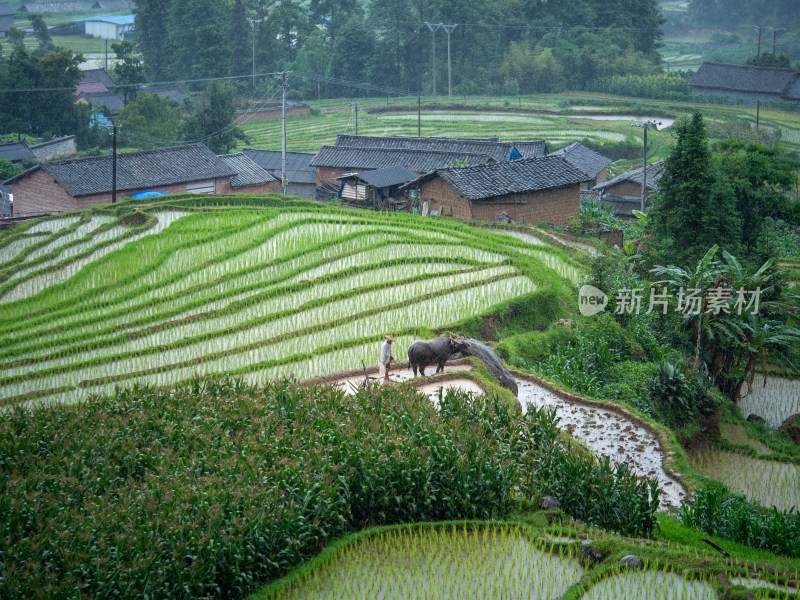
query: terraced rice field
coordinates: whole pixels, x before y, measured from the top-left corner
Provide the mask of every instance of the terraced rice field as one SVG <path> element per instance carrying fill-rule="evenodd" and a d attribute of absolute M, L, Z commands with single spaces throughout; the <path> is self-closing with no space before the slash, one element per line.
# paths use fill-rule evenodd
<path fill-rule="evenodd" d="M 732 491 L 745 495 L 748 499 L 766 507 L 776 507 L 782 511 L 800 507 L 800 465 L 757 458 L 737 453 L 713 450 L 692 456 L 690 460 L 693 468 L 700 473 L 725 483 Z"/>
<path fill-rule="evenodd" d="M 789 417 L 800 412 L 800 380 L 773 376 L 768 376 L 765 383 L 763 377 L 757 376 L 754 381 L 752 391 L 744 395 L 738 403 L 742 413 L 746 418 L 749 414 L 755 414 L 764 418 L 770 427 L 777 428 Z"/>
<path fill-rule="evenodd" d="M 464 525 L 435 528 L 410 528 L 380 533 L 347 546 L 301 579 L 273 597 L 277 600 L 311 599 L 316 598 L 336 599 L 369 598 L 421 600 L 427 598 L 481 599 L 485 598 L 532 599 L 546 600 L 561 596 L 568 587 L 578 581 L 583 573 L 574 548 L 552 550 L 544 543 L 531 540 L 517 526 L 477 527 Z"/>
<path fill-rule="evenodd" d="M 301 379 L 375 364 L 383 334 L 396 334 L 395 359 L 404 361 L 406 347 L 417 337 L 489 310 L 497 304 L 535 291 L 550 281 L 574 278 L 581 267 L 559 249 L 548 246 L 531 247 L 526 241 L 456 224 L 401 215 L 281 208 L 269 210 L 225 209 L 203 212 L 162 206 L 124 221 L 104 212 L 47 220 L 0 239 L 0 405 L 33 400 L 73 401 L 135 383 L 172 384 L 199 374 L 234 374 L 254 383 L 285 375 Z"/>

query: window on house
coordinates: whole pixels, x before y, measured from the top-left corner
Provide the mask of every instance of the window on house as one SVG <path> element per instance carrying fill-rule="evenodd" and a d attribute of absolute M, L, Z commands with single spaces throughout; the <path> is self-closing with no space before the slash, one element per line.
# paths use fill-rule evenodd
<path fill-rule="evenodd" d="M 186 191 L 190 193 L 205 194 L 214 194 L 216 190 L 215 185 L 215 180 L 206 180 L 204 181 L 199 181 L 187 183 L 186 187 Z"/>

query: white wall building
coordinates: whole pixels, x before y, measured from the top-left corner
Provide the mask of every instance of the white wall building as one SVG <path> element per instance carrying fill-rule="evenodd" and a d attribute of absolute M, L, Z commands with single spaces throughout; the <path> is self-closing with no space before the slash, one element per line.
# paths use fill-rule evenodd
<path fill-rule="evenodd" d="M 123 32 L 132 31 L 134 23 L 134 15 L 115 15 L 113 16 L 102 16 L 80 19 L 75 22 L 84 23 L 85 33 L 102 39 L 119 40 L 123 40 Z"/>

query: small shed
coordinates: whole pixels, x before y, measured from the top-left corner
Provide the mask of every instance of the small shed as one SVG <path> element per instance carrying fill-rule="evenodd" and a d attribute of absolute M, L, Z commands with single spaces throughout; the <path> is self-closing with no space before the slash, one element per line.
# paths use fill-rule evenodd
<path fill-rule="evenodd" d="M 346 174 L 336 178 L 341 182 L 338 195 L 344 205 L 360 208 L 395 211 L 409 209 L 410 205 L 407 191 L 400 192 L 401 186 L 418 178 L 418 174 L 401 166 L 393 166 L 385 168 L 359 173 Z"/>
<path fill-rule="evenodd" d="M 25 142 L 16 142 L 4 143 L 0 142 L 0 159 L 7 160 L 19 165 L 22 165 L 23 161 L 28 161 L 35 162 L 36 157 Z"/>
<path fill-rule="evenodd" d="M 4 38 L 6 33 L 14 24 L 14 11 L 8 3 L 0 3 L 0 38 Z"/>
<path fill-rule="evenodd" d="M 102 39 L 113 40 L 124 40 L 124 33 L 132 30 L 134 26 L 135 16 L 131 15 L 99 16 L 74 20 L 75 23 L 83 24 L 85 33 Z"/>
<path fill-rule="evenodd" d="M 623 173 L 594 187 L 593 190 L 599 194 L 599 199 L 613 205 L 615 216 L 628 219 L 633 218 L 633 210 L 641 210 L 641 196 L 643 167 Z M 663 175 L 666 159 L 658 161 L 648 165 L 647 170 L 646 193 L 646 207 L 650 205 L 647 195 L 658 190 L 658 182 Z"/>

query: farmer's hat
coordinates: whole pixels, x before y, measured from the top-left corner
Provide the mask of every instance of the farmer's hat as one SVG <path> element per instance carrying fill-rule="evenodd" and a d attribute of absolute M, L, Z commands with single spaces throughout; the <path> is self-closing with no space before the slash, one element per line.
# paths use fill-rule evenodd
<path fill-rule="evenodd" d="M 395 342 L 395 338 L 393 335 L 390 334 L 385 336 L 385 338 L 391 343 Z"/>

